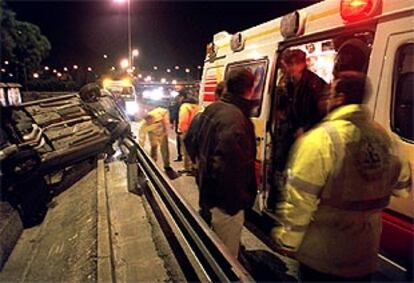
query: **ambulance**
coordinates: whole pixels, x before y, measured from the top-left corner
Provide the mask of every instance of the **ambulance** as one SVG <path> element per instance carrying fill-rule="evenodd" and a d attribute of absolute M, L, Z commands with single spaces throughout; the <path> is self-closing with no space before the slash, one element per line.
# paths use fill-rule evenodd
<path fill-rule="evenodd" d="M 278 90 L 283 70 L 281 64 L 280 55 L 287 49 L 300 49 L 306 53 L 308 69 L 315 73 L 327 83 L 332 83 L 336 57 L 358 54 L 360 70 L 366 73 L 373 86 L 367 103 L 374 119 L 382 125 L 393 137 L 399 154 L 407 158 L 414 169 L 414 111 L 413 107 L 414 91 L 414 0 L 327 0 L 243 31 L 230 34 L 224 31 L 215 34 L 212 42 L 207 45 L 200 90 L 200 102 L 206 106 L 214 101 L 214 91 L 217 83 L 225 79 L 230 71 L 239 68 L 249 68 L 255 75 L 254 94 L 261 102 L 251 118 L 255 126 L 257 148 L 256 167 L 259 180 L 259 196 L 254 209 L 265 217 L 273 216 L 266 208 L 269 193 L 276 185 L 273 180 L 274 168 L 273 152 L 278 137 L 277 124 L 274 113 L 278 110 Z M 383 213 L 383 230 L 381 254 L 392 260 L 393 264 L 404 271 L 412 272 L 413 261 L 414 223 L 414 194 L 412 189 L 411 196 L 407 199 L 393 198 L 389 206 Z"/>
<path fill-rule="evenodd" d="M 118 80 L 114 80 L 108 78 L 103 80 L 103 88 L 111 93 L 119 106 L 123 109 L 131 120 L 136 120 L 138 115 L 139 108 L 137 98 L 136 91 L 131 79 L 130 78 L 126 78 Z"/>

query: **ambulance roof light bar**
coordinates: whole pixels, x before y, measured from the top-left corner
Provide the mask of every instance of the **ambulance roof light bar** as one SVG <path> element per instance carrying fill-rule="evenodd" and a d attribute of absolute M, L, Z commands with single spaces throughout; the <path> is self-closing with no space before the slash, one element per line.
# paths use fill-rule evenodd
<path fill-rule="evenodd" d="M 371 17 L 379 13 L 381 6 L 382 0 L 341 0 L 340 11 L 341 16 L 344 21 L 349 22 L 360 20 Z"/>

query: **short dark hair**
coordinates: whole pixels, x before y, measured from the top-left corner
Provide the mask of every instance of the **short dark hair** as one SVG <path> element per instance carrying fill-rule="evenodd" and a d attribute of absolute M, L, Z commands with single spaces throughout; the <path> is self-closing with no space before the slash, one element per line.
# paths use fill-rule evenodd
<path fill-rule="evenodd" d="M 338 73 L 337 79 L 335 87 L 335 91 L 337 94 L 342 93 L 345 98 L 345 104 L 362 104 L 366 98 L 369 87 L 369 83 L 365 74 L 359 72 L 349 71 Z"/>
<path fill-rule="evenodd" d="M 306 53 L 303 51 L 299 49 L 289 49 L 285 51 L 284 51 L 282 55 L 282 60 L 286 63 L 284 64 L 302 63 L 306 64 Z"/>
<path fill-rule="evenodd" d="M 237 69 L 230 72 L 226 81 L 227 88 L 228 92 L 229 92 L 236 95 L 242 96 L 246 93 L 244 92 L 251 90 L 253 86 L 254 82 L 254 75 L 247 69 L 243 68 L 241 69 Z"/>

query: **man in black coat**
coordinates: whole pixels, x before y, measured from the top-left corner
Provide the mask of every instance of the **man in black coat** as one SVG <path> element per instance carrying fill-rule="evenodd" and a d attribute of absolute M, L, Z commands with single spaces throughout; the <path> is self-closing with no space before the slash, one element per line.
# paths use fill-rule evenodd
<path fill-rule="evenodd" d="M 244 209 L 251 207 L 255 199 L 257 188 L 255 173 L 255 163 L 256 151 L 254 127 L 248 116 L 255 104 L 251 101 L 254 78 L 252 73 L 246 69 L 240 69 L 230 72 L 227 81 L 227 91 L 220 100 L 208 106 L 197 120 L 197 128 L 188 133 L 185 141 L 188 152 L 191 158 L 198 161 L 198 172 L 196 178 L 200 191 L 200 204 L 210 209 L 212 217 L 211 224 L 213 230 L 225 244 L 233 256 L 238 257 L 242 227 L 244 222 Z"/>

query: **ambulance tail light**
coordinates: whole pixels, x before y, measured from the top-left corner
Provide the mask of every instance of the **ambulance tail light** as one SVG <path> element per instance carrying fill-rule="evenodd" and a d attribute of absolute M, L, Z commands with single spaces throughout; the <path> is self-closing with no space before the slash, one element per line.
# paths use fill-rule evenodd
<path fill-rule="evenodd" d="M 342 17 L 344 21 L 349 22 L 360 20 L 371 17 L 375 15 L 379 12 L 381 4 L 381 0 L 341 0 L 340 12 Z"/>

